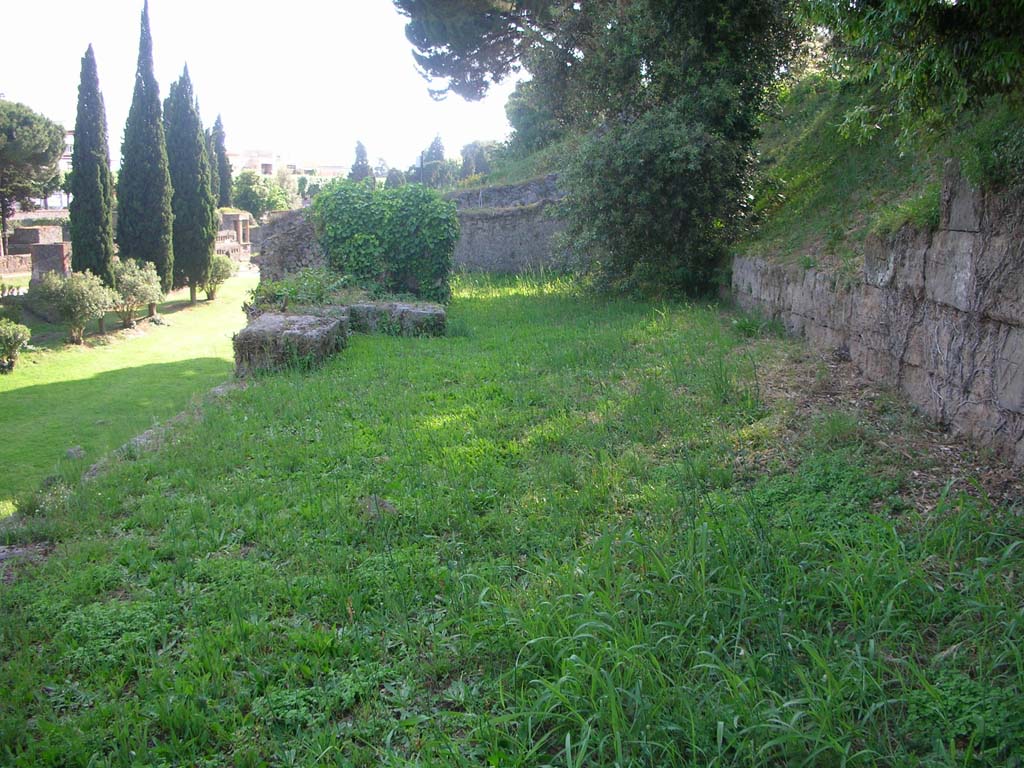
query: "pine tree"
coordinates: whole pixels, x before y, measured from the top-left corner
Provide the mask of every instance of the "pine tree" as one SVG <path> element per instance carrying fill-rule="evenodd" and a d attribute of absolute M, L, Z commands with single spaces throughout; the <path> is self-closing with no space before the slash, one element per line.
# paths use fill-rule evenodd
<path fill-rule="evenodd" d="M 88 270 L 99 277 L 108 285 L 113 285 L 111 266 L 114 254 L 112 212 L 113 200 L 113 181 L 110 167 L 106 117 L 103 98 L 99 88 L 97 69 L 93 49 L 90 45 L 82 59 L 70 187 L 72 198 L 69 206 L 72 249 L 72 268 L 78 272 Z"/>
<path fill-rule="evenodd" d="M 355 152 L 355 161 L 350 170 L 348 177 L 350 180 L 359 181 L 369 177 L 373 176 L 373 172 L 369 164 L 367 152 L 365 147 L 361 141 L 357 141 Z"/>
<path fill-rule="evenodd" d="M 173 281 L 172 208 L 172 193 L 158 87 L 153 70 L 152 42 L 146 1 L 142 12 L 139 54 L 133 99 L 125 129 L 122 151 L 122 161 L 117 190 L 118 204 L 117 238 L 121 256 L 154 263 L 165 291 L 170 289 Z"/>
<path fill-rule="evenodd" d="M 164 118 L 169 168 L 173 190 L 173 247 L 175 255 L 173 274 L 173 288 L 189 286 L 191 302 L 195 304 L 197 290 L 206 279 L 214 249 L 217 227 L 215 202 L 211 190 L 210 168 L 207 160 L 203 130 L 187 66 L 178 81 L 171 85 L 169 95 L 164 104 Z"/>
<path fill-rule="evenodd" d="M 227 156 L 225 132 L 221 118 L 218 114 L 213 129 L 214 145 L 217 158 L 219 177 L 219 192 L 217 204 L 220 207 L 230 207 L 232 203 L 232 169 Z"/>
<path fill-rule="evenodd" d="M 210 186 L 215 205 L 219 203 L 220 193 L 220 167 L 216 150 L 215 141 L 212 129 L 205 130 L 205 148 L 210 170 Z"/>

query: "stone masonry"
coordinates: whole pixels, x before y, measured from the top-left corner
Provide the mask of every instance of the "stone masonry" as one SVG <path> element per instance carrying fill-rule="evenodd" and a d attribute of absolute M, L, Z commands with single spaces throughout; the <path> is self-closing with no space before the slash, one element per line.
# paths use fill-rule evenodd
<path fill-rule="evenodd" d="M 733 266 L 733 290 L 740 306 L 781 319 L 790 332 L 805 336 L 814 345 L 846 352 L 868 379 L 897 387 L 927 414 L 954 430 L 990 447 L 1018 465 L 1024 466 L 1024 202 L 1020 197 L 978 192 L 962 177 L 955 162 L 946 165 L 939 230 L 930 234 L 904 228 L 890 238 L 869 240 L 862 276 L 851 286 L 840 286 L 832 276 L 819 270 L 771 263 L 759 258 L 736 257 Z"/>

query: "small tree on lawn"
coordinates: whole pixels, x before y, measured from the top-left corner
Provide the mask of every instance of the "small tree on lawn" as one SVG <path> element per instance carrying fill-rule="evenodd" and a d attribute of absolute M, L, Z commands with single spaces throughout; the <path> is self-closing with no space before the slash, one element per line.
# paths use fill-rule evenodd
<path fill-rule="evenodd" d="M 214 250 L 217 228 L 217 213 L 210 187 L 210 171 L 206 155 L 204 134 L 187 66 L 180 79 L 171 85 L 170 92 L 164 106 L 164 115 L 169 167 L 173 190 L 173 247 L 175 255 L 173 274 L 173 288 L 189 286 L 191 303 L 195 303 L 198 289 L 204 282 Z"/>
<path fill-rule="evenodd" d="M 113 204 L 113 183 L 110 166 L 105 109 L 102 95 L 99 90 L 97 67 L 91 44 L 82 59 L 80 82 L 70 184 L 71 201 L 69 206 L 72 249 L 72 266 L 75 271 L 89 270 L 100 277 L 108 286 L 112 284 L 111 266 L 114 256 L 112 208 Z"/>
<path fill-rule="evenodd" d="M 215 299 L 218 288 L 234 274 L 234 265 L 230 258 L 221 254 L 216 254 L 211 261 L 210 268 L 203 286 L 205 292 L 209 301 Z"/>
<path fill-rule="evenodd" d="M 102 283 L 99 277 L 86 271 L 73 273 L 65 277 L 55 272 L 47 272 L 41 278 L 38 284 L 29 294 L 35 293 L 36 298 L 51 305 L 68 325 L 70 341 L 77 344 L 83 343 L 84 332 L 87 324 L 103 317 L 115 304 L 116 294 Z"/>
<path fill-rule="evenodd" d="M 121 319 L 123 327 L 127 328 L 135 326 L 135 314 L 138 308 L 161 301 L 163 297 L 159 277 L 153 264 L 148 262 L 142 263 L 129 259 L 115 261 L 112 268 L 116 287 L 116 296 L 114 300 L 114 310 Z"/>
<path fill-rule="evenodd" d="M 0 374 L 10 373 L 14 368 L 21 351 L 27 344 L 31 336 L 30 328 L 6 318 L 0 318 Z"/>

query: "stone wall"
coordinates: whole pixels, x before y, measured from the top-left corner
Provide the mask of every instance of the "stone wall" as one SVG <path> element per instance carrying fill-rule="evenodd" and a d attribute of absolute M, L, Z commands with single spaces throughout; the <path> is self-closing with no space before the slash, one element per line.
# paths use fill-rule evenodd
<path fill-rule="evenodd" d="M 459 210 L 460 238 L 456 246 L 454 261 L 456 267 L 466 271 L 496 274 L 516 274 L 543 268 L 564 269 L 565 259 L 552 247 L 552 238 L 564 229 L 564 222 L 552 216 L 550 204 L 540 202 L 530 205 L 482 210 L 466 209 Z"/>
<path fill-rule="evenodd" d="M 31 255 L 5 255 L 0 258 L 0 275 L 7 275 L 30 272 L 31 268 Z"/>
<path fill-rule="evenodd" d="M 35 244 L 31 246 L 31 257 L 32 269 L 30 281 L 30 285 L 35 284 L 46 272 L 56 272 L 61 275 L 68 275 L 71 270 L 71 244 L 66 242 Z"/>
<path fill-rule="evenodd" d="M 955 163 L 947 163 L 943 186 L 940 228 L 931 235 L 905 228 L 887 239 L 869 239 L 863 272 L 853 285 L 840 285 L 832 275 L 794 265 L 774 264 L 759 258 L 736 257 L 733 267 L 733 290 L 739 305 L 780 319 L 790 332 L 805 336 L 814 345 L 847 353 L 868 379 L 898 387 L 927 414 L 954 430 L 988 446 L 1018 465 L 1024 465 L 1024 199 L 978 192 L 961 175 Z"/>
<path fill-rule="evenodd" d="M 455 269 L 505 274 L 544 268 L 560 268 L 564 266 L 564 257 L 554 251 L 551 241 L 553 236 L 564 228 L 564 224 L 552 215 L 552 204 L 561 197 L 555 176 L 547 176 L 520 184 L 451 193 L 446 196 L 457 204 L 461 233 L 454 255 Z M 276 214 L 253 237 L 253 247 L 258 251 L 251 260 L 259 266 L 262 279 L 276 280 L 305 268 L 323 266 L 326 261 L 304 209 Z"/>
<path fill-rule="evenodd" d="M 461 233 L 454 256 L 454 263 L 458 269 L 499 274 L 512 274 L 543 268 L 561 269 L 566 266 L 565 256 L 553 247 L 552 238 L 564 229 L 564 223 L 554 216 L 553 204 L 564 196 L 557 186 L 557 176 L 550 175 L 519 184 L 456 192 L 447 196 L 457 204 Z"/>
<path fill-rule="evenodd" d="M 491 209 L 533 205 L 539 203 L 560 199 L 563 195 L 558 186 L 558 177 L 555 173 L 515 185 L 493 186 L 471 190 L 466 190 L 449 193 L 446 197 L 456 203 L 459 210 L 466 209 Z"/>
<path fill-rule="evenodd" d="M 313 267 L 321 267 L 325 265 L 325 256 L 317 240 L 312 222 L 306 216 L 306 209 L 299 209 L 276 216 L 268 223 L 260 227 L 259 239 L 258 252 L 252 256 L 252 262 L 259 265 L 261 280 L 279 280 L 304 268 Z"/>
<path fill-rule="evenodd" d="M 26 255 L 31 253 L 31 246 L 38 244 L 55 244 L 63 241 L 63 228 L 59 225 L 42 225 L 44 226 L 20 227 L 15 228 L 9 239 L 9 255 Z"/>

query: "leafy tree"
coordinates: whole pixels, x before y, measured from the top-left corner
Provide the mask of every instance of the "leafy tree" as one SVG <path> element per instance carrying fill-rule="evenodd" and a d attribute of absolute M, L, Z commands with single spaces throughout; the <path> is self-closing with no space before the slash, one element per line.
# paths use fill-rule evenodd
<path fill-rule="evenodd" d="M 530 135 L 523 138 L 532 149 L 552 139 L 565 127 L 587 136 L 569 160 L 567 211 L 569 243 L 581 258 L 595 263 L 604 283 L 626 289 L 697 292 L 711 288 L 712 276 L 743 213 L 747 193 L 750 152 L 761 110 L 798 36 L 791 0 L 589 0 L 583 3 L 471 0 L 394 0 L 411 19 L 406 34 L 418 49 L 417 59 L 429 75 L 448 77 L 450 90 L 473 97 L 521 64 L 534 76 L 513 106 Z"/>
<path fill-rule="evenodd" d="M 225 132 L 221 116 L 218 115 L 214 124 L 213 130 L 214 148 L 217 159 L 217 167 L 219 175 L 219 188 L 218 207 L 230 207 L 232 203 L 233 186 L 231 165 L 227 155 Z"/>
<path fill-rule="evenodd" d="M 297 190 L 300 198 L 305 198 L 309 185 L 309 179 L 304 175 L 298 179 L 297 184 Z"/>
<path fill-rule="evenodd" d="M 0 318 L 0 374 L 10 373 L 14 368 L 21 351 L 27 344 L 31 337 L 30 328 L 6 318 Z"/>
<path fill-rule="evenodd" d="M 108 285 L 112 285 L 111 263 L 114 257 L 113 228 L 113 183 L 110 167 L 106 118 L 103 97 L 99 90 L 97 68 L 91 44 L 82 59 L 80 82 L 70 185 L 71 201 L 69 206 L 72 249 L 72 266 L 75 271 L 89 270 L 98 276 Z"/>
<path fill-rule="evenodd" d="M 471 176 L 488 174 L 491 170 L 491 155 L 495 148 L 495 143 L 475 141 L 463 147 L 461 151 L 462 165 L 459 174 L 459 179 L 465 179 Z"/>
<path fill-rule="evenodd" d="M 393 168 L 388 171 L 385 183 L 385 188 L 391 189 L 403 186 L 407 183 L 406 176 L 402 171 L 396 168 Z"/>
<path fill-rule="evenodd" d="M 164 115 L 169 167 L 173 190 L 173 242 L 175 257 L 173 287 L 189 286 L 191 303 L 195 303 L 199 286 L 204 282 L 214 250 L 217 228 L 217 213 L 214 199 L 210 190 L 210 176 L 201 121 L 187 66 L 179 80 L 172 84 L 165 104 Z"/>
<path fill-rule="evenodd" d="M 15 203 L 26 204 L 34 197 L 40 196 L 57 173 L 57 163 L 64 149 L 64 129 L 60 125 L 37 113 L 20 103 L 0 100 L 0 230 L 4 246 L 0 252 L 6 252 L 7 236 L 7 222 L 13 216 Z"/>
<path fill-rule="evenodd" d="M 163 297 L 159 276 L 153 264 L 148 262 L 142 263 L 129 259 L 118 259 L 113 262 L 112 269 L 115 282 L 115 293 L 113 308 L 120 318 L 125 328 L 133 327 L 135 323 L 135 313 L 140 307 L 161 301 Z"/>
<path fill-rule="evenodd" d="M 251 170 L 244 170 L 234 179 L 233 198 L 236 206 L 249 212 L 259 221 L 268 211 L 285 209 L 288 205 L 288 194 L 274 181 L 263 177 Z"/>
<path fill-rule="evenodd" d="M 827 27 L 835 34 L 832 49 L 837 64 L 848 73 L 879 86 L 875 93 L 884 97 L 881 102 L 861 105 L 848 119 L 874 124 L 893 115 L 911 127 L 920 120 L 946 122 L 990 94 L 1020 93 L 1024 74 L 1024 8 L 1019 1 L 975 0 L 964 2 L 944 2 L 924 0 L 856 0 L 847 3 L 836 0 L 808 0 L 805 10 L 812 23 Z"/>
<path fill-rule="evenodd" d="M 230 258 L 221 254 L 215 254 L 211 262 L 210 267 L 203 285 L 204 290 L 208 300 L 214 300 L 219 287 L 234 275 L 234 265 Z"/>
<path fill-rule="evenodd" d="M 83 342 L 85 328 L 88 323 L 103 317 L 116 303 L 116 292 L 104 285 L 100 278 L 88 271 L 72 273 L 66 276 L 53 272 L 46 272 L 30 291 L 29 295 L 52 306 L 69 326 L 69 336 L 72 343 L 79 344 Z"/>
<path fill-rule="evenodd" d="M 435 189 L 451 186 L 457 177 L 460 169 L 459 163 L 445 160 L 445 151 L 441 136 L 436 136 L 426 150 L 421 153 L 419 163 L 408 170 L 407 177 L 410 183 L 420 184 Z"/>
<path fill-rule="evenodd" d="M 348 175 L 349 180 L 360 181 L 373 175 L 373 171 L 369 163 L 366 149 L 361 141 L 356 143 L 355 154 L 355 161 L 352 166 Z"/>
<path fill-rule="evenodd" d="M 117 242 L 122 256 L 154 263 L 165 291 L 173 285 L 173 232 L 172 191 L 159 93 L 153 70 L 152 43 L 150 32 L 147 1 L 142 12 L 139 54 L 133 99 L 126 125 L 122 147 L 122 161 L 118 181 Z"/>

